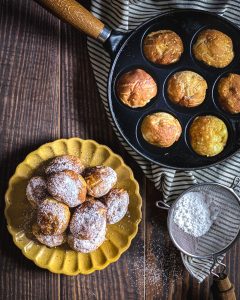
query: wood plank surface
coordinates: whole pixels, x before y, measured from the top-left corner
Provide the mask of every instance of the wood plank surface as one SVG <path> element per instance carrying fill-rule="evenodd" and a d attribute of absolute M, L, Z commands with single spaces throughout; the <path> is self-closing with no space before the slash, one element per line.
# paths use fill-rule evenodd
<path fill-rule="evenodd" d="M 166 213 L 155 208 L 155 201 L 161 198 L 161 193 L 154 188 L 153 184 L 146 180 L 138 166 L 122 147 L 115 136 L 106 116 L 98 93 L 87 53 L 86 37 L 68 25 L 62 23 L 32 0 L 0 0 L 0 133 L 1 143 L 0 158 L 1 228 L 0 255 L 0 299 L 31 299 L 37 300 L 54 299 L 128 299 L 171 299 L 175 300 L 186 299 L 209 299 L 211 279 L 200 284 L 187 273 L 182 264 L 180 255 L 171 242 L 166 227 Z M 139 183 L 143 200 L 143 219 L 139 227 L 139 232 L 128 251 L 123 254 L 119 261 L 111 265 L 104 270 L 87 276 L 80 275 L 72 277 L 54 274 L 39 268 L 23 256 L 20 251 L 13 243 L 10 235 L 7 230 L 3 213 L 4 205 L 4 194 L 7 188 L 7 184 L 16 167 L 28 153 L 44 143 L 62 137 L 68 138 L 73 136 L 93 139 L 100 143 L 108 145 L 114 151 L 122 156 L 127 164 L 131 167 Z M 240 243 L 238 242 L 227 254 L 226 259 L 231 279 L 235 284 L 238 297 L 240 298 Z M 81 1 L 87 8 L 89 1 Z"/>

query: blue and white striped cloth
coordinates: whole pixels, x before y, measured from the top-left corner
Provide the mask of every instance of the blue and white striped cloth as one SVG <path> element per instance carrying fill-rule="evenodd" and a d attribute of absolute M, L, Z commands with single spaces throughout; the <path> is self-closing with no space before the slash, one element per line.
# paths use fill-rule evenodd
<path fill-rule="evenodd" d="M 130 148 L 119 134 L 111 118 L 108 106 L 107 95 L 107 91 L 108 73 L 111 65 L 111 61 L 110 57 L 101 44 L 90 38 L 88 40 L 88 49 L 98 88 L 108 117 L 119 139 L 125 148 L 138 163 L 147 177 L 154 182 L 156 188 L 163 190 L 164 201 L 170 204 L 183 191 L 193 184 L 208 182 L 217 182 L 225 185 L 230 186 L 235 176 L 239 175 L 240 169 L 240 152 L 236 154 L 228 160 L 219 164 L 216 166 L 194 171 L 178 171 L 161 167 L 157 165 L 147 161 Z M 133 30 L 143 22 L 156 15 L 173 9 L 184 8 L 191 8 L 203 10 L 219 14 L 223 16 L 239 26 L 240 26 L 240 1 L 203 0 L 191 1 L 179 1 L 171 0 L 167 1 L 133 0 L 93 0 L 91 10 L 95 16 L 101 20 L 110 27 L 124 32 Z M 209 275 L 209 269 L 211 265 L 211 260 L 203 260 L 193 259 L 189 257 L 183 256 L 183 261 L 189 272 L 201 282 Z"/>

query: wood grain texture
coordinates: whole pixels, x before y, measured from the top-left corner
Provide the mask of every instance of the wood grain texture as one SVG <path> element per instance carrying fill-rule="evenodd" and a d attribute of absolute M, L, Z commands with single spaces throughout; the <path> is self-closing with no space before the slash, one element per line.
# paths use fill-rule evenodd
<path fill-rule="evenodd" d="M 48 9 L 54 13 L 62 20 L 73 26 L 79 30 L 90 36 L 94 38 L 98 38 L 104 28 L 104 24 L 99 20 L 93 16 L 90 12 L 79 3 L 74 0 L 38 0 L 38 2 L 45 6 Z"/>
<path fill-rule="evenodd" d="M 0 284 L 1 299 L 58 299 L 58 289 L 50 286 L 58 287 L 60 283 L 60 276 L 53 276 L 49 273 L 38 269 L 32 262 L 26 260 L 21 253 L 14 245 L 10 236 L 7 232 L 3 214 L 4 202 L 4 195 L 9 177 L 17 166 L 30 151 L 47 141 L 59 137 L 58 119 L 59 109 L 59 71 L 58 67 L 59 55 L 58 40 L 54 38 L 59 36 L 59 21 L 44 12 L 37 4 L 24 1 L 0 1 L 0 38 L 1 42 L 0 53 L 0 119 L 1 145 L 0 158 L 1 224 L 0 263 L 1 267 Z"/>
<path fill-rule="evenodd" d="M 179 252 L 175 249 L 168 236 L 166 225 L 166 213 L 155 208 L 155 201 L 161 198 L 161 193 L 155 190 L 152 183 L 146 181 L 138 166 L 118 142 L 107 120 L 96 86 L 87 53 L 86 37 L 68 25 L 62 23 L 31 0 L 0 0 L 0 126 L 1 148 L 0 155 L 1 231 L 0 254 L 0 299 L 36 299 L 40 300 L 51 299 L 129 299 L 175 299 L 209 299 L 211 280 L 206 280 L 203 284 L 199 284 L 187 272 L 182 265 Z M 82 138 L 90 138 L 107 145 L 120 154 L 133 170 L 136 178 L 139 182 L 143 199 L 143 220 L 140 225 L 138 234 L 130 248 L 118 261 L 102 271 L 86 276 L 71 277 L 53 274 L 37 267 L 30 261 L 26 259 L 14 245 L 7 231 L 3 215 L 4 195 L 8 181 L 18 163 L 31 151 L 46 142 L 62 137 L 71 137 L 78 136 Z M 238 297 L 240 297 L 240 244 L 238 241 L 225 257 L 230 274 L 230 279 L 234 282 Z M 89 5 L 89 1 L 80 1 L 85 6 Z"/>

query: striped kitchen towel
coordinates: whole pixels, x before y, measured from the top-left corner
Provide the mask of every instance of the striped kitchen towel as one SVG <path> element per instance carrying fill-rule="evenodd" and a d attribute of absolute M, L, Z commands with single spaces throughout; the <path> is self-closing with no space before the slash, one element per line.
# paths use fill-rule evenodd
<path fill-rule="evenodd" d="M 147 177 L 154 182 L 156 188 L 162 190 L 165 202 L 169 204 L 183 191 L 193 184 L 207 182 L 217 182 L 225 185 L 230 186 L 235 176 L 239 175 L 240 152 L 229 159 L 215 166 L 204 169 L 192 171 L 178 171 L 161 167 L 157 165 L 147 161 L 130 148 L 119 134 L 111 118 L 108 106 L 107 95 L 107 88 L 108 74 L 111 63 L 110 57 L 101 44 L 90 38 L 88 40 L 88 49 L 98 88 L 108 117 L 119 139 L 125 148 L 138 163 Z M 93 0 L 91 10 L 96 17 L 112 28 L 122 31 L 128 31 L 134 29 L 143 22 L 156 15 L 173 9 L 184 8 L 191 8 L 209 11 L 223 16 L 239 26 L 240 24 L 240 5 L 239 1 L 206 0 L 188 1 L 177 1 L 173 0 L 165 1 L 141 0 L 143 1 L 133 0 Z M 201 282 L 209 275 L 209 266 L 211 266 L 211 261 L 194 259 L 183 255 L 183 261 L 189 272 Z"/>

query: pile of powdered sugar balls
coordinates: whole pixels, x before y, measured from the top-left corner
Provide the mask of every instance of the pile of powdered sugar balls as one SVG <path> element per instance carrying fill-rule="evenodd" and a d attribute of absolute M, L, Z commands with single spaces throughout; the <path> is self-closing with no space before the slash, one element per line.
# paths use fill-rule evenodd
<path fill-rule="evenodd" d="M 105 240 L 107 228 L 107 224 L 114 224 L 120 221 L 127 213 L 129 201 L 129 196 L 126 190 L 114 187 L 117 182 L 117 174 L 110 166 L 103 166 L 85 167 L 78 157 L 70 155 L 56 156 L 45 166 L 43 176 L 33 176 L 29 181 L 26 190 L 26 196 L 29 202 L 36 210 L 36 218 L 32 227 L 32 232 L 38 241 L 49 247 L 55 247 L 67 242 L 72 249 L 79 252 L 86 253 L 96 250 Z"/>
<path fill-rule="evenodd" d="M 173 215 L 173 219 L 174 223 L 180 227 L 184 232 L 196 238 L 202 236 L 208 232 L 213 223 L 216 219 L 217 215 L 216 211 L 213 211 L 211 208 L 212 203 L 207 199 L 207 194 L 201 192 L 193 191 L 185 194 L 177 201 L 174 211 Z"/>

